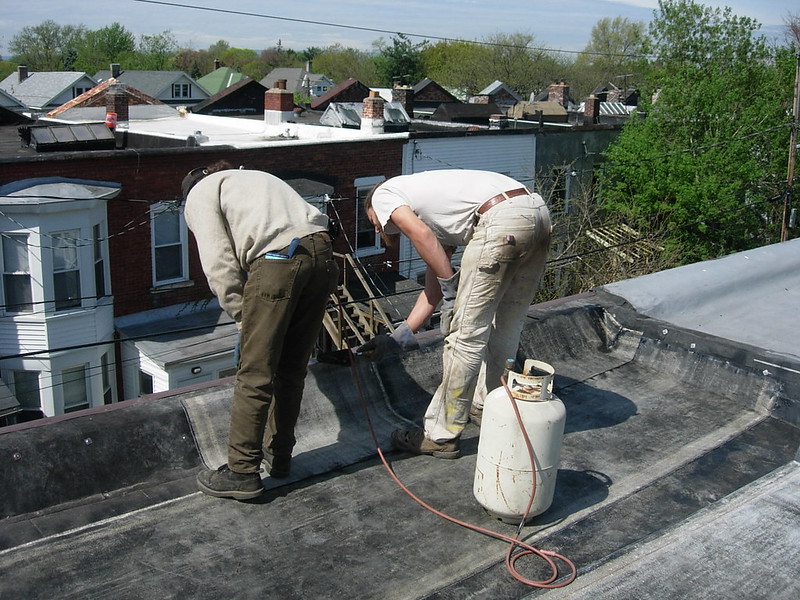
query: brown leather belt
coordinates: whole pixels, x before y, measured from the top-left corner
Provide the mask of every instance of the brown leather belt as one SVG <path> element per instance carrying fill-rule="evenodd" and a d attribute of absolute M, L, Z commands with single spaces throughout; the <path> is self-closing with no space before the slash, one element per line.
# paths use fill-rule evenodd
<path fill-rule="evenodd" d="M 530 193 L 527 188 L 523 187 L 499 194 L 491 198 L 482 204 L 476 211 L 477 215 L 481 215 L 496 205 L 506 200 L 506 199 Z"/>

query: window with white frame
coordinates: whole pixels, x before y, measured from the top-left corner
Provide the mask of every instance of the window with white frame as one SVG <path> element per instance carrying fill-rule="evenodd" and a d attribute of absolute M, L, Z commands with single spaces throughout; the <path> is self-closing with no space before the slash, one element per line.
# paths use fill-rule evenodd
<path fill-rule="evenodd" d="M 381 250 L 381 242 L 380 235 L 375 232 L 375 228 L 369 220 L 364 205 L 365 199 L 374 186 L 383 181 L 385 177 L 371 177 L 355 180 L 356 204 L 356 210 L 354 242 L 356 253 L 361 255 L 366 254 L 375 253 Z"/>
<path fill-rule="evenodd" d="M 51 233 L 53 261 L 53 274 L 55 307 L 56 311 L 66 310 L 81 306 L 81 292 L 78 247 L 79 230 L 75 229 Z"/>
<path fill-rule="evenodd" d="M 31 277 L 28 254 L 28 236 L 24 234 L 14 234 L 2 233 L 2 255 L 0 259 L 2 263 L 3 281 L 3 301 L 6 312 L 12 313 L 21 312 L 33 312 Z"/>
<path fill-rule="evenodd" d="M 90 403 L 86 381 L 86 366 L 83 365 L 62 370 L 61 374 L 64 411 L 66 413 L 88 408 Z"/>
<path fill-rule="evenodd" d="M 155 286 L 168 284 L 186 280 L 188 271 L 187 228 L 181 211 L 172 202 L 165 202 L 154 205 L 151 210 L 152 252 L 153 276 Z"/>
<path fill-rule="evenodd" d="M 98 299 L 106 296 L 105 269 L 105 264 L 103 247 L 102 228 L 100 224 L 93 225 L 93 249 L 94 271 L 95 294 Z"/>
<path fill-rule="evenodd" d="M 191 98 L 191 84 L 185 83 L 179 83 L 177 84 L 173 84 L 172 89 L 173 93 L 172 98 Z"/>

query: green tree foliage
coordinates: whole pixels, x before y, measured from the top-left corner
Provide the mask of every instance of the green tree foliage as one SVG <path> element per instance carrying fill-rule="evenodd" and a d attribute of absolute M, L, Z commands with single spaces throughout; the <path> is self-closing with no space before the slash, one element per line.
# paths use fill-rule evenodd
<path fill-rule="evenodd" d="M 346 48 L 337 44 L 326 48 L 319 54 L 315 56 L 312 68 L 315 73 L 321 73 L 326 75 L 336 83 L 340 83 L 351 77 L 356 79 L 366 86 L 377 86 L 378 79 L 375 62 L 369 54 L 363 51 L 352 48 Z"/>
<path fill-rule="evenodd" d="M 424 73 L 421 54 L 427 45 L 427 41 L 412 43 L 406 35 L 401 33 L 391 38 L 391 44 L 381 38 L 374 43 L 379 53 L 375 60 L 376 69 L 378 78 L 378 85 L 389 87 L 396 81 L 401 81 L 405 83 L 416 83 L 424 77 Z"/>
<path fill-rule="evenodd" d="M 214 68 L 214 60 L 209 52 L 204 50 L 182 49 L 177 52 L 174 61 L 175 69 L 186 72 L 191 77 L 196 79 L 210 73 Z"/>
<path fill-rule="evenodd" d="M 12 73 L 16 70 L 16 65 L 10 61 L 6 61 L 2 60 L 4 61 L 0 61 L 0 81 Z"/>
<path fill-rule="evenodd" d="M 496 34 L 487 38 L 490 52 L 490 62 L 486 63 L 483 88 L 496 80 L 500 80 L 525 99 L 532 93 L 537 93 L 546 88 L 548 84 L 555 80 L 564 78 L 565 64 L 546 51 L 536 47 L 536 41 L 534 35 L 522 33 Z"/>
<path fill-rule="evenodd" d="M 127 58 L 129 62 L 128 69 L 145 70 L 170 70 L 175 68 L 175 61 L 178 51 L 178 45 L 174 36 L 168 29 L 158 34 L 152 35 L 141 35 L 135 52 Z"/>
<path fill-rule="evenodd" d="M 12 39 L 9 45 L 9 50 L 14 54 L 13 61 L 21 65 L 25 65 L 32 71 L 65 71 L 72 70 L 77 57 L 77 46 L 86 29 L 83 25 L 60 25 L 51 20 L 47 20 L 38 25 L 25 27 L 16 35 Z"/>
<path fill-rule="evenodd" d="M 641 62 L 642 48 L 646 35 L 645 24 L 621 17 L 600 19 L 592 29 L 590 41 L 576 59 L 570 80 L 573 88 L 581 91 L 583 97 L 600 85 L 608 86 L 610 84 L 623 89 L 639 81 L 639 66 Z"/>
<path fill-rule="evenodd" d="M 119 58 L 127 55 L 135 50 L 135 36 L 122 25 L 116 22 L 111 25 L 97 30 L 85 32 L 77 43 L 77 58 L 74 65 L 75 70 L 86 72 L 91 75 L 103 69 L 108 69 L 111 63 L 119 62 Z"/>
<path fill-rule="evenodd" d="M 486 65 L 490 64 L 490 51 L 485 45 L 462 41 L 443 41 L 432 45 L 423 50 L 421 56 L 425 75 L 444 87 L 457 92 L 459 96 L 467 97 L 475 94 L 493 81 L 486 81 Z"/>
<path fill-rule="evenodd" d="M 496 80 L 500 80 L 526 100 L 531 93 L 537 93 L 545 88 L 552 80 L 563 78 L 568 67 L 565 63 L 546 51 L 536 48 L 534 35 L 525 33 L 491 35 L 484 42 L 449 41 L 439 42 L 421 51 L 424 74 L 447 88 L 458 91 L 465 97 L 473 96 Z"/>
<path fill-rule="evenodd" d="M 791 77 L 785 50 L 776 53 L 757 32 L 759 25 L 754 20 L 733 15 L 730 9 L 712 9 L 688 0 L 662 0 L 651 26 L 647 50 L 653 57 L 646 74 L 643 97 L 655 100 L 642 106 L 647 116 L 629 123 L 607 153 L 607 162 L 602 180 L 602 200 L 605 208 L 646 234 L 658 236 L 667 250 L 676 252 L 684 264 L 776 242 L 780 227 L 778 206 L 768 200 L 781 192 L 789 137 L 788 116 L 792 95 Z"/>

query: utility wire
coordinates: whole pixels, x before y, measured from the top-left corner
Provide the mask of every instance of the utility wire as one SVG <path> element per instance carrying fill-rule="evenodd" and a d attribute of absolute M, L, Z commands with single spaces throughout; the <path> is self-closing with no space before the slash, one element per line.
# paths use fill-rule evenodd
<path fill-rule="evenodd" d="M 316 25 L 320 26 L 378 33 L 451 42 L 459 42 L 494 47 L 556 53 L 575 54 L 580 54 L 631 59 L 643 57 L 648 57 L 650 55 L 626 53 L 607 53 L 591 51 L 576 51 L 542 47 L 532 47 L 447 37 L 360 26 L 288 17 L 251 12 L 211 7 L 207 7 L 181 3 L 155 0 L 132 0 L 136 2 L 205 11 L 216 13 L 267 19 L 304 24 Z"/>

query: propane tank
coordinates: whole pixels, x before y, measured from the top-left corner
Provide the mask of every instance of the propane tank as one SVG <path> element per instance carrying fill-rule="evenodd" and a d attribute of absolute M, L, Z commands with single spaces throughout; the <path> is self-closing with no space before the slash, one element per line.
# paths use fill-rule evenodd
<path fill-rule="evenodd" d="M 548 363 L 527 359 L 522 374 L 509 370 L 505 378 L 534 452 L 535 472 L 532 465 L 523 434 L 507 390 L 502 386 L 489 393 L 484 404 L 480 432 L 473 492 L 476 499 L 489 513 L 502 521 L 518 523 L 524 516 L 533 491 L 534 475 L 536 483 L 535 495 L 526 521 L 548 509 L 553 499 L 562 443 L 566 413 L 563 403 L 552 392 L 554 369 Z"/>

